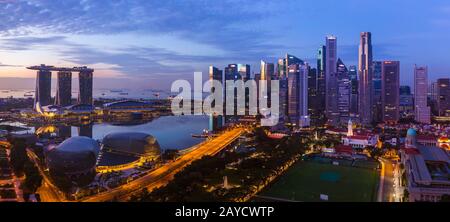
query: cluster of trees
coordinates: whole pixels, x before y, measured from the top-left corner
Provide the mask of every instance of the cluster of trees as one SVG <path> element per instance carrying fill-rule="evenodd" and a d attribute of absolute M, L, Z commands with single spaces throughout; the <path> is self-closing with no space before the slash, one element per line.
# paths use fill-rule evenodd
<path fill-rule="evenodd" d="M 305 146 L 302 142 L 303 138 L 299 134 L 279 140 L 268 139 L 263 128 L 257 128 L 254 132 L 256 136 L 256 153 L 258 153 L 258 157 L 252 157 L 253 152 L 245 153 L 240 153 L 228 151 L 216 156 L 207 156 L 199 160 L 194 162 L 179 173 L 175 175 L 174 179 L 166 186 L 155 190 L 151 192 L 145 189 L 139 194 L 131 197 L 130 201 L 135 202 L 169 202 L 230 201 L 244 197 L 256 189 L 262 183 L 267 182 L 268 178 L 279 170 L 280 167 L 284 166 L 296 156 L 305 152 Z M 239 185 L 228 189 L 222 188 L 223 176 L 227 176 L 230 182 Z M 231 170 L 226 167 L 232 163 L 236 170 Z"/>
<path fill-rule="evenodd" d="M 22 184 L 22 188 L 25 194 L 30 194 L 35 193 L 42 183 L 42 177 L 39 171 L 36 166 L 32 163 L 27 154 L 26 150 L 27 146 L 25 140 L 21 139 L 17 139 L 9 138 L 9 141 L 11 145 L 11 150 L 10 155 L 11 165 L 15 174 L 20 177 L 24 175 L 25 179 Z"/>

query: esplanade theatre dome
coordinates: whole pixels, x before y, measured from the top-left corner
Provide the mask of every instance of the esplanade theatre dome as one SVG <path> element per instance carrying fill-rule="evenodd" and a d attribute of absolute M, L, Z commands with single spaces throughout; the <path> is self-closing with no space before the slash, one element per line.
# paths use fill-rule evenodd
<path fill-rule="evenodd" d="M 57 146 L 50 146 L 45 153 L 47 166 L 49 169 L 50 174 L 54 179 L 63 181 L 68 179 L 77 184 L 88 183 L 88 179 L 82 179 L 90 176 L 95 173 L 95 169 L 98 156 L 100 149 L 100 145 L 93 139 L 86 137 L 72 137 Z"/>
<path fill-rule="evenodd" d="M 148 159 L 154 159 L 160 156 L 160 146 L 156 139 L 152 136 L 148 134 L 136 132 L 126 132 L 124 133 L 113 133 L 108 135 L 103 139 L 103 143 L 102 152 L 107 152 L 121 155 L 126 156 L 138 157 Z"/>

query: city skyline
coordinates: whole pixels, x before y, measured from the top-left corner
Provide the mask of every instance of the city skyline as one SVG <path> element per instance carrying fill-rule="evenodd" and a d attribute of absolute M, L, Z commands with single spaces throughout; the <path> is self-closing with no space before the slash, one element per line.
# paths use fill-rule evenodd
<path fill-rule="evenodd" d="M 295 55 L 311 64 L 316 64 L 316 53 L 326 35 L 333 34 L 339 39 L 338 56 L 347 66 L 358 65 L 358 54 L 359 33 L 367 31 L 373 33 L 373 61 L 394 60 L 401 61 L 401 85 L 414 86 L 414 64 L 429 67 L 429 81 L 448 76 L 450 65 L 445 63 L 446 45 L 445 37 L 450 25 L 450 4 L 434 1 L 411 4 L 400 2 L 390 3 L 390 7 L 383 7 L 383 3 L 351 1 L 336 2 L 289 1 L 285 10 L 286 16 L 279 16 L 277 1 L 265 1 L 257 3 L 245 1 L 195 1 L 184 3 L 182 9 L 172 2 L 165 3 L 152 1 L 114 3 L 90 1 L 11 1 L 1 2 L 2 20 L 7 21 L 0 29 L 0 88 L 15 87 L 33 88 L 35 72 L 25 70 L 26 66 L 44 63 L 67 67 L 85 65 L 96 68 L 96 86 L 125 87 L 131 83 L 138 88 L 160 87 L 168 88 L 174 79 L 191 79 L 193 71 L 203 71 L 205 77 L 210 64 L 220 67 L 234 63 L 251 65 L 253 73 L 258 73 L 260 59 L 272 64 L 285 53 Z M 286 19 L 304 21 L 296 30 L 282 22 Z M 332 11 L 340 12 L 340 20 L 331 20 Z M 356 18 L 362 15 L 366 18 L 363 22 Z M 178 13 L 166 13 L 176 8 Z M 421 11 L 422 16 L 416 16 L 415 11 Z M 27 78 L 26 80 L 6 78 Z"/>

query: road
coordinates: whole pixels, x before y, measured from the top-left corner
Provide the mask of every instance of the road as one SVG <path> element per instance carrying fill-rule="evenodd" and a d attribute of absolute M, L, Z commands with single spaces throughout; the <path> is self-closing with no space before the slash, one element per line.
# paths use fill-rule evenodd
<path fill-rule="evenodd" d="M 142 177 L 124 185 L 96 195 L 82 199 L 81 202 L 102 202 L 114 200 L 123 201 L 128 200 L 131 195 L 139 193 L 143 188 L 147 188 L 150 191 L 154 189 L 165 185 L 172 180 L 175 175 L 194 161 L 208 155 L 215 155 L 234 141 L 244 132 L 244 128 L 236 128 L 223 133 L 219 136 L 203 144 L 193 151 L 182 156 L 178 159 L 159 168 Z"/>
<path fill-rule="evenodd" d="M 32 162 L 33 162 L 38 169 L 43 179 L 41 187 L 38 188 L 37 192 L 40 196 L 41 200 L 41 202 L 63 202 L 67 201 L 61 191 L 54 185 L 53 184 L 44 171 L 39 163 L 39 159 L 33 151 L 27 149 L 27 154 Z"/>
<path fill-rule="evenodd" d="M 397 163 L 396 165 L 393 161 L 387 159 L 381 158 L 381 160 L 384 170 L 382 168 L 382 173 L 384 176 L 382 175 L 382 180 L 380 180 L 380 185 L 381 193 L 379 199 L 380 202 L 396 202 L 395 195 L 394 197 L 395 191 L 394 184 L 395 178 L 394 171 L 397 167 Z"/>

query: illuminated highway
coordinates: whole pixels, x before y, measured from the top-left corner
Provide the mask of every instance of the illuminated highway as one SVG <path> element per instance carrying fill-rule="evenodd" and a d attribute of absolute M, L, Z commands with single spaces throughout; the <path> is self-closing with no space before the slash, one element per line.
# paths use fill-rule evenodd
<path fill-rule="evenodd" d="M 38 168 L 39 172 L 43 178 L 41 187 L 38 188 L 37 193 L 39 193 L 41 200 L 41 202 L 62 202 L 67 201 L 63 194 L 62 193 L 55 185 L 53 185 L 51 181 L 46 174 L 39 163 L 39 159 L 34 152 L 31 151 L 27 149 L 27 154 L 32 162 L 34 163 L 37 168 Z"/>
<path fill-rule="evenodd" d="M 209 141 L 202 144 L 195 150 L 182 156 L 178 159 L 159 168 L 142 177 L 122 186 L 93 196 L 82 199 L 83 202 L 101 202 L 114 200 L 125 201 L 133 194 L 139 193 L 143 188 L 147 188 L 150 192 L 154 189 L 165 185 L 173 179 L 174 175 L 182 170 L 194 161 L 208 155 L 214 155 L 221 151 L 238 138 L 244 132 L 244 128 L 237 128 L 225 132 Z"/>

